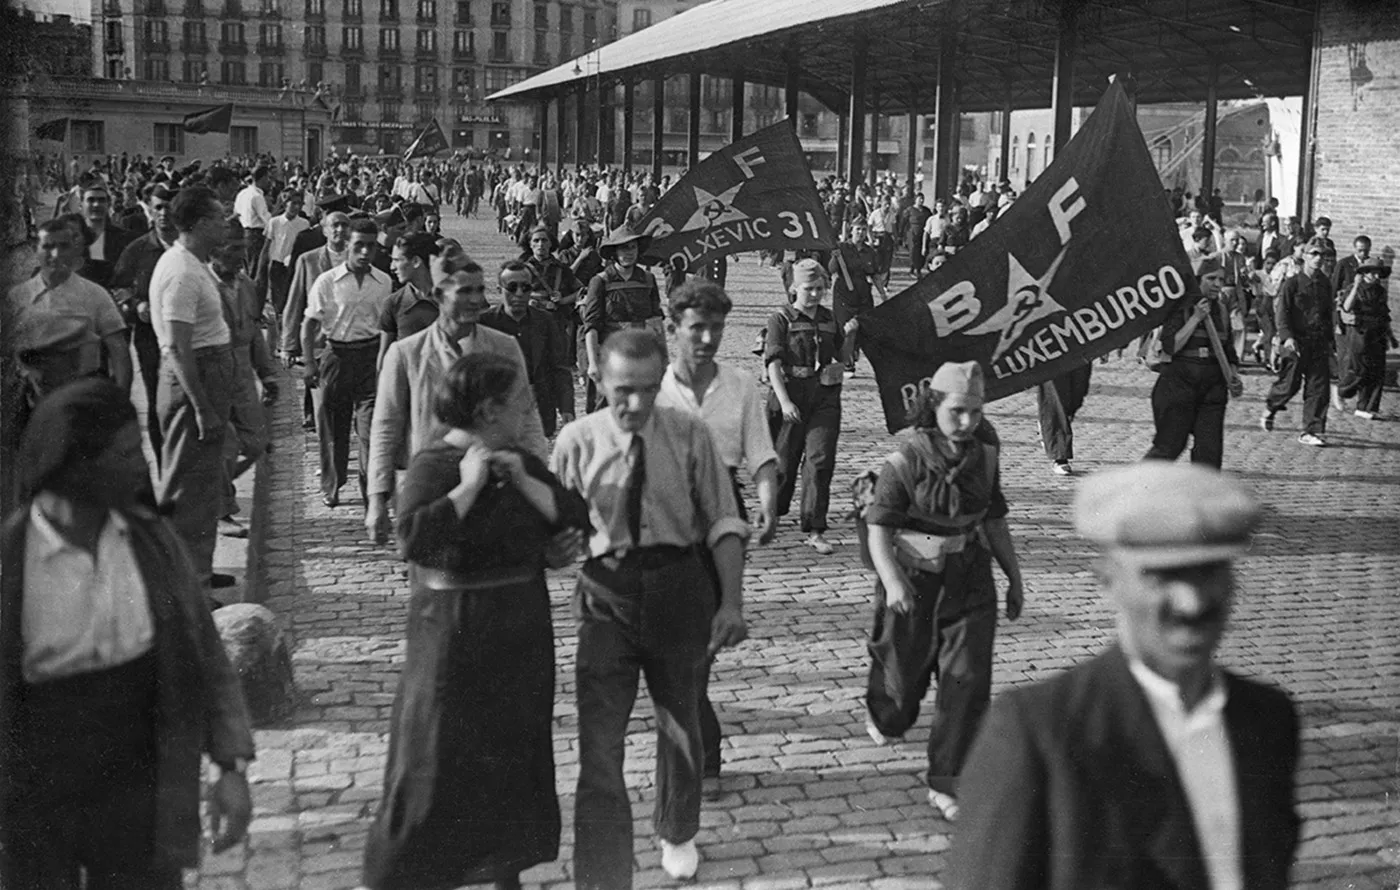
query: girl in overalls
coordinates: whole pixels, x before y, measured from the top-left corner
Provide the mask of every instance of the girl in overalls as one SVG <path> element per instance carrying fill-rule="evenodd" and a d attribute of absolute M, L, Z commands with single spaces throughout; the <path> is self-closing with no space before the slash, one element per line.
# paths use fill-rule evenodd
<path fill-rule="evenodd" d="M 871 504 L 865 510 L 870 561 L 877 573 L 874 624 L 869 645 L 871 664 L 867 690 L 867 732 L 878 745 L 902 736 L 916 720 L 931 677 L 938 677 L 935 708 L 929 734 L 927 782 L 930 802 L 950 821 L 957 817 L 956 780 L 990 700 L 993 639 L 997 620 L 997 597 L 991 569 L 994 558 L 1008 579 L 1006 614 L 1011 621 L 1020 615 L 1023 598 L 1020 570 L 1006 519 L 1008 508 L 999 483 L 999 438 L 989 423 L 982 422 L 983 372 L 976 362 L 944 364 L 915 399 L 909 414 L 914 431 L 881 467 Z"/>
<path fill-rule="evenodd" d="M 654 275 L 636 264 L 650 243 L 650 237 L 622 227 L 614 230 L 598 249 L 607 266 L 589 282 L 582 318 L 587 359 L 586 412 L 590 413 L 598 407 L 600 401 L 597 391 L 601 368 L 600 353 L 602 342 L 614 331 L 629 327 L 651 329 L 664 340 L 663 325 L 664 321 L 659 290 Z"/>
<path fill-rule="evenodd" d="M 839 327 L 831 311 L 822 305 L 829 284 L 826 272 L 815 259 L 802 259 L 792 266 L 791 305 L 774 313 L 769 319 L 763 358 L 772 390 L 768 406 L 769 424 L 778 457 L 779 485 L 777 515 L 787 515 L 796 486 L 798 468 L 804 462 L 800 522 L 809 546 L 824 556 L 834 551 L 825 537 L 830 491 L 841 418 L 841 390 L 844 368 L 855 350 L 858 321 L 853 317 Z"/>

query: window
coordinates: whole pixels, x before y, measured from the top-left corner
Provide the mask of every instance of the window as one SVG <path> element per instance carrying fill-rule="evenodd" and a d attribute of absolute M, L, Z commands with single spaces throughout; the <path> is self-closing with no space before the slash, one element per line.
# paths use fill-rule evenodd
<path fill-rule="evenodd" d="M 417 18 L 421 21 L 435 21 L 437 17 L 437 5 L 436 0 L 418 0 L 417 7 Z"/>
<path fill-rule="evenodd" d="M 357 122 L 362 120 L 363 114 L 362 103 L 357 101 L 348 101 L 342 104 L 342 115 L 344 120 L 348 122 Z"/>
<path fill-rule="evenodd" d="M 230 85 L 246 85 L 246 67 L 244 61 L 226 60 L 221 63 L 221 82 Z"/>
<path fill-rule="evenodd" d="M 976 121 L 971 114 L 963 114 L 959 116 L 959 139 L 963 142 L 974 141 L 977 137 Z"/>
<path fill-rule="evenodd" d="M 468 68 L 454 68 L 453 73 L 453 93 L 459 96 L 472 96 L 475 92 L 475 70 Z"/>
<path fill-rule="evenodd" d="M 235 156 L 252 156 L 258 153 L 257 127 L 237 126 L 231 126 L 229 131 L 230 145 L 230 153 Z"/>
<path fill-rule="evenodd" d="M 398 0 L 380 0 L 380 16 L 381 20 L 397 20 L 398 16 Z"/>
<path fill-rule="evenodd" d="M 306 0 L 305 5 L 305 13 L 308 17 L 324 15 L 324 0 Z"/>
<path fill-rule="evenodd" d="M 118 53 L 122 52 L 124 39 L 121 21 L 106 21 L 104 27 L 105 45 L 109 53 L 113 52 Z"/>
<path fill-rule="evenodd" d="M 346 92 L 352 95 L 359 95 L 362 90 L 362 85 L 361 66 L 357 64 L 347 64 L 345 70 L 345 84 Z"/>
<path fill-rule="evenodd" d="M 689 126 L 688 110 L 681 108 L 666 108 L 665 132 L 682 133 L 688 132 Z"/>
<path fill-rule="evenodd" d="M 260 0 L 260 14 L 266 16 L 280 17 L 281 13 L 279 0 Z"/>
<path fill-rule="evenodd" d="M 208 71 L 208 65 L 207 61 L 201 59 L 199 60 L 185 60 L 183 64 L 183 78 L 185 82 L 192 83 L 198 83 L 207 79 Z"/>
<path fill-rule="evenodd" d="M 259 26 L 259 45 L 263 47 L 276 48 L 281 48 L 283 44 L 282 33 L 282 26 L 274 24 L 265 24 Z"/>
<path fill-rule="evenodd" d="M 491 7 L 491 19 L 490 24 L 494 27 L 509 27 L 511 23 L 511 3 L 507 0 L 493 0 Z"/>
<path fill-rule="evenodd" d="M 168 31 L 168 23 L 163 20 L 147 20 L 145 23 L 145 37 L 147 44 L 164 44 L 168 43 L 169 36 Z"/>
<path fill-rule="evenodd" d="M 548 4 L 536 2 L 533 7 L 534 15 L 534 26 L 537 31 L 542 30 L 548 30 L 549 25 L 548 18 Z"/>
<path fill-rule="evenodd" d="M 149 81 L 170 81 L 169 61 L 163 57 L 155 59 L 145 59 L 143 66 L 143 79 Z"/>
<path fill-rule="evenodd" d="M 559 39 L 559 55 L 561 60 L 572 58 L 573 56 L 572 34 L 565 33 L 561 32 Z"/>
<path fill-rule="evenodd" d="M 259 85 L 263 87 L 281 87 L 285 78 L 285 72 L 284 65 L 280 63 L 263 62 L 259 64 Z"/>
<path fill-rule="evenodd" d="M 321 86 L 324 82 L 324 68 L 322 63 L 318 61 L 308 62 L 306 67 L 308 83 L 314 87 Z"/>
<path fill-rule="evenodd" d="M 380 30 L 379 37 L 379 46 L 381 50 L 397 50 L 400 48 L 399 39 L 399 31 L 391 29 Z"/>
<path fill-rule="evenodd" d="M 475 33 L 470 31 L 465 31 L 459 30 L 454 32 L 454 53 L 458 55 L 467 56 L 473 56 L 475 50 L 474 43 Z"/>
<path fill-rule="evenodd" d="M 347 18 L 360 18 L 363 14 L 362 0 L 343 0 L 343 15 Z"/>
<path fill-rule="evenodd" d="M 418 29 L 416 39 L 416 46 L 418 50 L 431 51 L 436 51 L 438 47 L 438 43 L 437 39 L 438 35 L 436 30 L 428 29 Z"/>
<path fill-rule="evenodd" d="M 104 122 L 88 120 L 71 120 L 68 128 L 73 152 L 105 154 Z"/>
<path fill-rule="evenodd" d="M 305 30 L 305 45 L 307 49 L 325 49 L 326 39 L 325 27 L 321 25 L 308 25 Z"/>
<path fill-rule="evenodd" d="M 1019 171 L 1019 137 L 1013 135 L 1011 142 L 1010 155 L 1010 161 L 1012 172 Z"/>
<path fill-rule="evenodd" d="M 194 45 L 203 44 L 206 40 L 206 27 L 204 22 L 198 21 L 186 21 L 183 26 L 183 36 L 185 43 Z"/>
<path fill-rule="evenodd" d="M 399 118 L 399 104 L 396 102 L 381 102 L 381 120 L 387 122 L 397 122 Z"/>
<path fill-rule="evenodd" d="M 596 44 L 597 40 L 597 15 L 595 10 L 591 9 L 584 9 L 583 34 L 585 46 L 592 46 Z"/>
<path fill-rule="evenodd" d="M 1052 137 L 1046 134 L 1042 151 L 1042 169 L 1048 168 L 1052 160 Z"/>
<path fill-rule="evenodd" d="M 124 79 L 124 74 L 122 62 L 120 58 L 106 60 L 105 66 L 105 76 L 109 79 Z"/>
<path fill-rule="evenodd" d="M 534 56 L 537 61 L 548 57 L 548 31 L 538 30 L 534 32 Z"/>
<path fill-rule="evenodd" d="M 995 112 L 990 115 L 989 133 L 993 136 L 999 136 L 1002 131 L 1002 123 L 1003 115 L 999 112 Z"/>
<path fill-rule="evenodd" d="M 415 88 L 417 92 L 422 93 L 436 94 L 438 90 L 438 73 L 436 67 L 424 65 L 415 67 Z"/>
<path fill-rule="evenodd" d="M 1158 167 L 1161 167 L 1171 160 L 1173 152 L 1173 141 L 1168 137 L 1163 136 L 1154 141 L 1152 148 L 1152 152 L 1155 163 Z"/>
<path fill-rule="evenodd" d="M 1034 132 L 1030 132 L 1027 137 L 1026 144 L 1026 178 L 1028 182 L 1035 177 L 1036 172 L 1035 163 L 1036 158 L 1035 155 L 1037 144 Z"/>
<path fill-rule="evenodd" d="M 154 151 L 157 155 L 166 154 L 180 155 L 184 153 L 184 133 L 182 124 L 176 123 L 155 123 L 154 128 L 154 136 L 153 143 Z"/>
<path fill-rule="evenodd" d="M 471 0 L 457 0 L 456 7 L 456 21 L 460 24 L 469 24 L 473 22 Z"/>
<path fill-rule="evenodd" d="M 244 26 L 240 23 L 223 23 L 221 26 L 221 43 L 232 46 L 242 45 L 244 42 Z"/>
<path fill-rule="evenodd" d="M 509 43 L 509 33 L 505 31 L 492 31 L 492 61 L 502 62 L 507 61 L 512 61 L 511 57 Z"/>
<path fill-rule="evenodd" d="M 525 78 L 524 70 L 501 68 L 488 68 L 485 72 L 485 90 L 489 93 L 498 91 L 519 82 Z"/>
<path fill-rule="evenodd" d="M 416 107 L 416 117 L 418 121 L 425 122 L 435 118 L 437 109 L 433 102 L 419 102 Z"/>
<path fill-rule="evenodd" d="M 819 116 L 814 113 L 804 113 L 801 117 L 801 131 L 802 135 L 811 137 L 817 135 L 819 124 Z"/>
<path fill-rule="evenodd" d="M 362 28 L 358 26 L 343 27 L 343 47 L 348 50 L 358 51 L 363 49 Z"/>
<path fill-rule="evenodd" d="M 639 31 L 649 27 L 652 23 L 652 10 L 645 8 L 635 8 L 633 12 L 632 31 Z"/>
<path fill-rule="evenodd" d="M 378 87 L 381 91 L 388 90 L 396 91 L 402 89 L 402 74 L 401 69 L 393 65 L 381 65 L 379 69 Z"/>

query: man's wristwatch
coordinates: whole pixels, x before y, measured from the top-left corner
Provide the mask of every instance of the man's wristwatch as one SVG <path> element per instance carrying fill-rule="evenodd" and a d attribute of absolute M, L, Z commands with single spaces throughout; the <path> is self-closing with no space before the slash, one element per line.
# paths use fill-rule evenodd
<path fill-rule="evenodd" d="M 232 761 L 226 762 L 217 762 L 216 764 L 223 773 L 233 772 L 245 776 L 249 760 L 245 758 L 235 757 Z"/>

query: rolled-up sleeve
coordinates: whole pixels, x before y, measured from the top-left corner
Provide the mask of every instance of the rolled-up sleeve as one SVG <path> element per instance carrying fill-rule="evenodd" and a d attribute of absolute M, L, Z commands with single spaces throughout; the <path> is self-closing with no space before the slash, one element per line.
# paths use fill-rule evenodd
<path fill-rule="evenodd" d="M 743 541 L 749 538 L 749 525 L 739 517 L 732 483 L 709 434 L 701 422 L 697 420 L 691 435 L 691 474 L 696 507 L 700 519 L 699 528 L 705 530 L 706 544 L 712 548 L 725 536 L 736 535 Z"/>
<path fill-rule="evenodd" d="M 742 434 L 745 462 L 750 474 L 756 474 L 761 467 L 770 462 L 776 462 L 777 458 L 768 424 L 765 407 L 757 388 L 748 385 L 743 392 L 742 425 Z"/>
<path fill-rule="evenodd" d="M 375 405 L 371 423 L 368 477 L 368 493 L 373 494 L 389 494 L 394 488 L 396 456 L 404 442 L 411 396 L 409 379 L 404 353 L 396 341 L 387 350 L 378 379 Z"/>
<path fill-rule="evenodd" d="M 593 276 L 588 285 L 587 293 L 582 314 L 583 327 L 585 332 L 590 331 L 601 332 L 606 319 L 605 280 L 603 274 Z"/>
<path fill-rule="evenodd" d="M 882 466 L 876 482 L 872 501 L 866 511 L 865 517 L 867 524 L 887 527 L 900 528 L 908 524 L 908 511 L 912 502 L 910 482 L 908 478 L 908 458 L 900 451 L 888 457 Z"/>

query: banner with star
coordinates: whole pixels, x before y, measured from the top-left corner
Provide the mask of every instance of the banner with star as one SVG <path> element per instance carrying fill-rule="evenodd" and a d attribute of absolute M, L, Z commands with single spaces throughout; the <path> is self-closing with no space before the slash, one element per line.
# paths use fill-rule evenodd
<path fill-rule="evenodd" d="M 681 261 L 689 271 L 700 270 L 712 256 L 759 249 L 830 249 L 838 240 L 826 216 L 814 180 L 791 124 L 785 120 L 747 136 L 709 155 L 678 181 L 636 225 L 637 230 L 653 236 L 643 260 L 672 266 Z"/>
<path fill-rule="evenodd" d="M 985 370 L 989 402 L 1045 382 L 1123 346 L 1159 326 L 1174 304 L 1199 290 L 1128 95 L 1115 81 L 1079 131 L 1006 212 L 941 267 L 860 318 L 859 343 L 874 366 L 888 430 L 903 428 L 910 400 L 943 362 L 977 360 Z"/>

